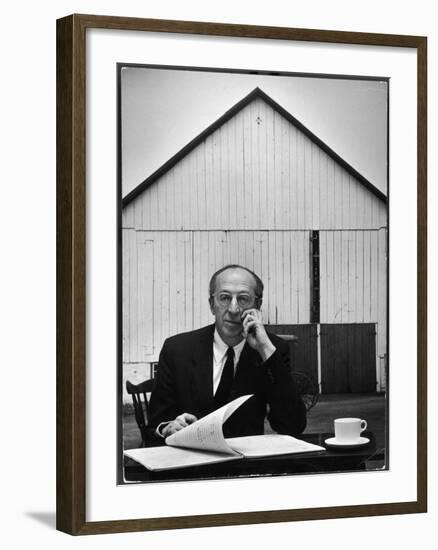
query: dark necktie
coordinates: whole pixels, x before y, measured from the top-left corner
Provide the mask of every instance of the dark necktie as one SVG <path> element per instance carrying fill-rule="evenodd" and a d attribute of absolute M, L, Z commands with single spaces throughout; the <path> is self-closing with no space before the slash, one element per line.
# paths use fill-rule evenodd
<path fill-rule="evenodd" d="M 234 349 L 230 346 L 227 351 L 227 358 L 224 366 L 219 384 L 214 397 L 214 404 L 216 409 L 226 404 L 229 400 L 232 385 L 234 376 Z"/>

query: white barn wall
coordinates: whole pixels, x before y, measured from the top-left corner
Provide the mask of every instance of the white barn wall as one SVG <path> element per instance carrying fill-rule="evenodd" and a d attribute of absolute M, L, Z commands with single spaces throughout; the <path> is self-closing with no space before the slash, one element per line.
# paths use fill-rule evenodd
<path fill-rule="evenodd" d="M 376 365 L 380 388 L 385 388 L 384 372 L 379 372 L 383 368 L 386 345 L 387 320 L 386 315 L 387 259 L 386 228 L 371 230 L 337 230 L 320 232 L 320 321 L 325 324 L 348 323 L 377 323 L 376 352 Z"/>
<path fill-rule="evenodd" d="M 198 328 L 213 321 L 208 304 L 208 285 L 211 274 L 226 263 L 240 263 L 256 271 L 265 283 L 264 304 L 263 310 L 265 322 L 273 324 L 294 324 L 310 322 L 310 282 L 308 248 L 310 233 L 306 231 L 289 232 L 285 231 L 138 231 L 124 229 L 123 311 L 124 363 L 140 364 L 156 361 L 165 338 L 174 334 Z"/>
<path fill-rule="evenodd" d="M 386 225 L 386 205 L 297 128 L 258 97 L 202 142 L 125 208 L 123 226 L 146 230 L 257 229 L 297 230 L 316 229 L 376 229 Z"/>
<path fill-rule="evenodd" d="M 386 204 L 375 195 L 295 126 L 260 98 L 256 98 L 206 138 L 123 209 L 123 301 L 124 375 L 134 380 L 149 377 L 149 362 L 156 361 L 164 339 L 173 334 L 205 325 L 213 321 L 208 306 L 208 279 L 215 270 L 228 263 L 240 263 L 254 269 L 266 284 L 264 315 L 266 322 L 276 324 L 310 323 L 310 230 L 320 230 L 321 278 L 321 323 L 377 322 L 377 356 L 386 354 Z M 376 360 L 380 385 L 384 383 Z"/>

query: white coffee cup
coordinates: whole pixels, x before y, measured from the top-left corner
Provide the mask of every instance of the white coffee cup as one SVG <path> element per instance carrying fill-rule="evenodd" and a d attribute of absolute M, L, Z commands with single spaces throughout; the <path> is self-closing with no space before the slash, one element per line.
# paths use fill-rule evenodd
<path fill-rule="evenodd" d="M 358 440 L 361 434 L 367 427 L 367 423 L 365 420 L 358 418 L 339 418 L 334 420 L 335 438 L 340 442 L 353 442 Z"/>

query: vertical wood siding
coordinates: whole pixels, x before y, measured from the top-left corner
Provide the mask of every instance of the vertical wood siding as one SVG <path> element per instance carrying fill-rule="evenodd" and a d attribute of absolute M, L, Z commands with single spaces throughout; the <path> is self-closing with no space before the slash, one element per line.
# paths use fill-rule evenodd
<path fill-rule="evenodd" d="M 277 325 L 302 325 L 310 322 L 310 230 L 320 230 L 320 321 L 326 324 L 377 323 L 377 357 L 386 354 L 386 236 L 387 216 L 386 205 L 300 131 L 262 100 L 257 98 L 209 136 L 177 164 L 124 208 L 122 217 L 123 237 L 123 360 L 124 364 L 141 365 L 157 360 L 164 339 L 170 335 L 200 327 L 214 321 L 208 306 L 208 282 L 212 272 L 228 263 L 240 263 L 254 270 L 265 282 L 264 313 L 265 322 Z"/>
<path fill-rule="evenodd" d="M 386 205 L 287 120 L 259 98 L 248 105 L 206 139 L 124 209 L 123 226 L 146 230 L 187 230 L 220 229 L 229 230 L 246 229 L 250 230 L 327 229 L 376 229 L 386 225 Z"/>
<path fill-rule="evenodd" d="M 331 324 L 344 323 L 377 323 L 377 356 L 386 354 L 386 348 L 387 320 L 386 316 L 387 296 L 387 263 L 386 228 L 377 230 L 355 231 L 320 231 L 320 273 L 321 295 L 321 323 Z"/>
<path fill-rule="evenodd" d="M 256 271 L 265 284 L 263 312 L 265 322 L 271 324 L 298 324 L 309 323 L 310 313 L 309 232 L 259 231 L 137 231 L 124 229 L 123 234 L 123 330 L 124 349 L 123 362 L 128 363 L 142 363 L 156 360 L 165 338 L 171 335 L 194 329 L 213 322 L 208 303 L 208 285 L 211 275 L 226 263 L 240 263 Z"/>

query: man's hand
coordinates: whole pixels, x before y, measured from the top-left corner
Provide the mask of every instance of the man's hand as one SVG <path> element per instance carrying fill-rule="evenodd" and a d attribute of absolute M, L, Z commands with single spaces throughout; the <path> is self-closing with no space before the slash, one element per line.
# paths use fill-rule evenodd
<path fill-rule="evenodd" d="M 242 320 L 243 328 L 242 335 L 246 340 L 249 345 L 259 353 L 263 361 L 265 361 L 277 350 L 270 340 L 267 334 L 263 324 L 261 311 L 254 308 L 243 311 Z"/>
<path fill-rule="evenodd" d="M 169 422 L 161 431 L 162 436 L 165 438 L 180 430 L 197 421 L 197 418 L 193 414 L 187 413 L 183 413 L 176 417 L 175 420 Z"/>

